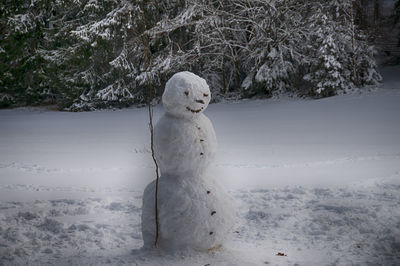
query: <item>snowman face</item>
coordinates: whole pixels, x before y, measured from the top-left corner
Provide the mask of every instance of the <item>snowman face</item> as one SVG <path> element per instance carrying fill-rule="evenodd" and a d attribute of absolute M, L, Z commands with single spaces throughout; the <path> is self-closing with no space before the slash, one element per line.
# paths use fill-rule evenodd
<path fill-rule="evenodd" d="M 203 112 L 209 104 L 211 98 L 211 94 L 208 86 L 205 80 L 190 72 L 185 71 L 174 74 L 167 83 L 162 99 L 164 107 L 167 113 L 180 117 L 193 117 Z"/>

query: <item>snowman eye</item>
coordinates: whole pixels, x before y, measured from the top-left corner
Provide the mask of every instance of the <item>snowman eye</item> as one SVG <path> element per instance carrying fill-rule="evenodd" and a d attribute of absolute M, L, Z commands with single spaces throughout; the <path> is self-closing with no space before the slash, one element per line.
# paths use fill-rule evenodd
<path fill-rule="evenodd" d="M 208 97 L 210 95 L 208 94 L 203 94 L 204 97 Z"/>
<path fill-rule="evenodd" d="M 189 95 L 189 91 L 185 91 L 184 93 L 187 97 Z"/>

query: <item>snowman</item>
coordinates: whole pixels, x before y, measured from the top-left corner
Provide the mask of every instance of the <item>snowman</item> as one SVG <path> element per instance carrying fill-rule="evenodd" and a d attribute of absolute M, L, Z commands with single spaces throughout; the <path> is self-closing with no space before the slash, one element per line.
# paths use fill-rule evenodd
<path fill-rule="evenodd" d="M 154 150 L 161 174 L 158 189 L 159 247 L 168 250 L 179 250 L 187 248 L 200 251 L 212 250 L 220 247 L 232 233 L 234 222 L 234 213 L 231 201 L 227 193 L 215 178 L 207 175 L 206 171 L 216 152 L 217 142 L 212 123 L 203 113 L 210 101 L 211 95 L 209 88 L 205 80 L 190 72 L 178 72 L 167 82 L 162 99 L 165 113 L 159 120 L 154 129 Z M 154 246 L 155 236 L 155 180 L 146 187 L 143 197 L 142 218 L 142 232 L 145 249 Z"/>

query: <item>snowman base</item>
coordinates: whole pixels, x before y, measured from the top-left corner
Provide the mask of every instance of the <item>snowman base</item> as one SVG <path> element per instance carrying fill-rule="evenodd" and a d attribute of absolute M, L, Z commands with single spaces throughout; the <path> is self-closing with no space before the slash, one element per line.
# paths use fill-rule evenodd
<path fill-rule="evenodd" d="M 225 242 L 229 239 L 233 232 L 234 220 L 234 213 L 232 205 L 232 201 L 223 187 L 215 180 L 207 178 L 169 177 L 164 176 L 159 179 L 158 198 L 159 236 L 158 244 L 159 248 L 166 250 L 174 250 L 191 249 L 199 251 L 211 252 L 220 249 Z M 146 187 L 143 197 L 142 218 L 142 231 L 144 243 L 144 248 L 150 248 L 154 245 L 155 239 L 155 180 Z"/>

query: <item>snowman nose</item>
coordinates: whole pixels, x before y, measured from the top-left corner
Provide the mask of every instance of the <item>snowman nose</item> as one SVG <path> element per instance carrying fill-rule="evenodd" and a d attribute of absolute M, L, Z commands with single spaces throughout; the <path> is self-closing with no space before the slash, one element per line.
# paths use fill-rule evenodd
<path fill-rule="evenodd" d="M 206 103 L 202 100 L 194 100 L 198 103 L 204 104 Z"/>

